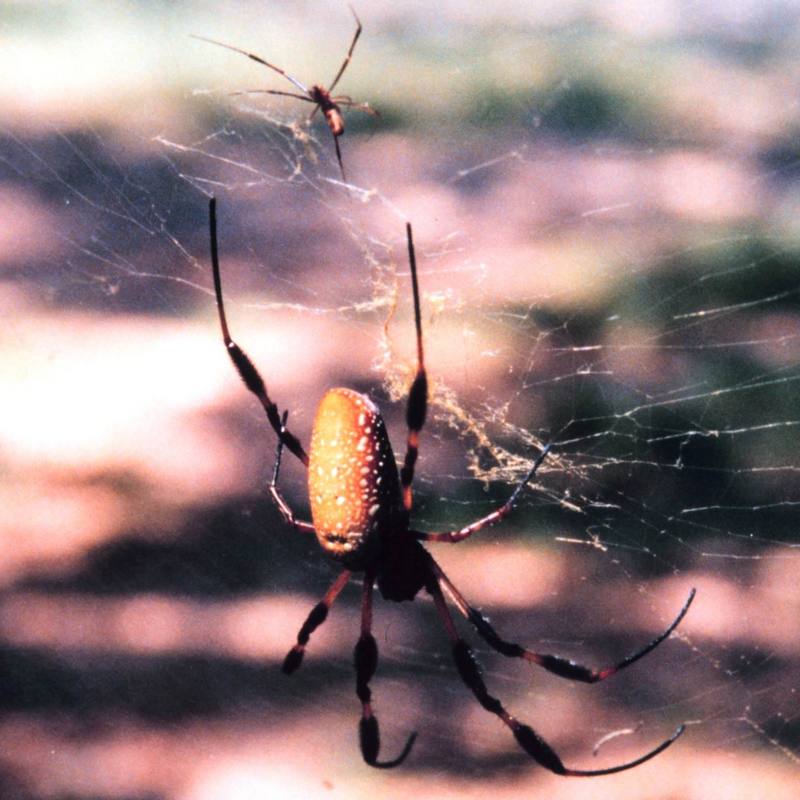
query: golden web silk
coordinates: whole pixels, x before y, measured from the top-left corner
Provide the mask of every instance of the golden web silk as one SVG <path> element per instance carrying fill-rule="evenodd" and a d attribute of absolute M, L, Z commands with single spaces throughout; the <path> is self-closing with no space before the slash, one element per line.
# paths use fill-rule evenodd
<path fill-rule="evenodd" d="M 399 522 L 402 506 L 396 463 L 384 422 L 377 408 L 369 398 L 349 389 L 335 388 L 328 391 L 320 402 L 313 427 L 309 456 L 309 494 L 313 524 L 320 544 L 327 552 L 355 569 L 373 557 L 384 532 L 390 532 Z"/>

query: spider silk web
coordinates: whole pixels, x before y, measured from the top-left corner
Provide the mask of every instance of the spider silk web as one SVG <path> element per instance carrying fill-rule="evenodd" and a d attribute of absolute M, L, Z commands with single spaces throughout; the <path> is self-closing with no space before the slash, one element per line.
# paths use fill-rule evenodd
<path fill-rule="evenodd" d="M 354 30 L 346 4 L 183 5 L 173 9 L 118 3 L 100 21 L 99 6 L 64 3 L 9 12 L 4 58 L 28 75 L 25 87 L 7 85 L 0 162 L 4 406 L 0 431 L 5 555 L 0 559 L 3 710 L 2 797 L 197 800 L 220 797 L 505 796 L 688 798 L 788 797 L 800 774 L 798 503 L 800 328 L 797 208 L 796 4 L 654 4 L 646 16 L 625 2 L 548 4 L 501 2 L 493 11 L 374 1 L 357 4 L 365 30 L 338 88 L 380 110 L 380 120 L 350 111 L 341 145 L 349 183 L 342 182 L 328 129 L 299 101 L 235 91 L 286 85 L 243 57 L 188 37 L 203 34 L 255 51 L 309 83 L 334 77 Z M 414 529 L 458 529 L 502 504 L 547 442 L 554 446 L 512 517 L 460 544 L 429 547 L 454 584 L 511 640 L 595 666 L 612 665 L 667 627 L 694 586 L 697 598 L 675 634 L 641 662 L 594 687 L 574 684 L 494 653 L 458 618 L 456 622 L 482 662 L 489 691 L 548 740 L 571 768 L 598 769 L 635 758 L 685 724 L 688 731 L 669 751 L 634 771 L 586 782 L 557 778 L 530 762 L 503 725 L 481 708 L 457 676 L 434 606 L 423 592 L 414 604 L 376 601 L 374 629 L 382 658 L 372 685 L 385 758 L 394 758 L 411 730 L 420 732 L 409 761 L 395 771 L 370 771 L 359 758 L 352 650 L 359 632 L 359 575 L 312 638 L 303 668 L 289 679 L 278 668 L 305 616 L 338 574 L 312 539 L 287 528 L 267 497 L 276 441 L 257 402 L 240 384 L 221 343 L 210 272 L 207 202 L 217 196 L 222 277 L 231 333 L 257 364 L 292 430 L 307 444 L 317 403 L 327 387 L 347 386 L 368 394 L 382 409 L 398 459 L 405 448 L 405 397 L 417 365 L 404 224 L 414 225 L 430 400 L 414 486 Z M 300 518 L 309 514 L 302 466 L 287 454 L 280 482 Z"/>

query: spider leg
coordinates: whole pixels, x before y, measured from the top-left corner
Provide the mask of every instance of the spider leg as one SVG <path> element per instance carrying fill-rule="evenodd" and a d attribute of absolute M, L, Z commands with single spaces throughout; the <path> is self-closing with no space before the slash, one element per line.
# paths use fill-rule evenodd
<path fill-rule="evenodd" d="M 416 374 L 409 393 L 406 412 L 406 419 L 408 431 L 407 447 L 403 465 L 400 472 L 403 501 L 406 511 L 410 511 L 412 504 L 412 494 L 411 485 L 413 481 L 415 465 L 418 456 L 419 434 L 424 424 L 427 411 L 428 387 L 424 358 L 420 303 L 415 252 L 411 225 L 407 222 L 406 226 L 409 262 L 412 282 L 417 348 L 417 367 Z"/>
<path fill-rule="evenodd" d="M 376 670 L 378 661 L 378 649 L 375 637 L 371 634 L 372 616 L 372 598 L 375 575 L 367 572 L 364 580 L 362 602 L 361 634 L 354 651 L 354 661 L 356 672 L 356 691 L 362 706 L 362 716 L 359 726 L 359 739 L 363 759 L 368 765 L 379 768 L 392 768 L 400 765 L 410 753 L 416 738 L 416 732 L 411 734 L 399 756 L 392 760 L 380 762 L 378 758 L 380 749 L 380 739 L 378 722 L 372 711 L 369 683 Z"/>
<path fill-rule="evenodd" d="M 380 118 L 381 116 L 380 112 L 370 106 L 369 103 L 359 103 L 346 96 L 338 96 L 333 98 L 332 98 L 335 103 L 344 107 L 361 111 L 376 117 Z"/>
<path fill-rule="evenodd" d="M 276 449 L 275 460 L 272 478 L 269 487 L 270 495 L 287 523 L 291 525 L 297 530 L 305 532 L 316 533 L 313 524 L 296 518 L 293 511 L 281 493 L 277 486 L 281 462 L 282 453 L 284 445 L 282 437 L 279 437 Z M 286 430 L 286 423 L 289 411 L 285 410 L 281 418 L 281 429 L 282 435 Z"/>
<path fill-rule="evenodd" d="M 319 603 L 314 606 L 299 631 L 297 637 L 297 642 L 290 650 L 284 660 L 281 670 L 287 675 L 292 673 L 300 667 L 306 646 L 312 633 L 326 620 L 329 610 L 336 598 L 348 582 L 352 574 L 349 570 L 344 570 L 337 578 Z"/>
<path fill-rule="evenodd" d="M 333 138 L 335 147 L 336 155 L 342 177 L 343 182 L 347 184 L 347 180 L 342 160 L 340 147 L 339 142 L 339 137 L 335 134 L 333 134 Z"/>
<path fill-rule="evenodd" d="M 327 92 L 331 92 L 342 76 L 351 59 L 353 53 L 357 42 L 362 31 L 362 25 L 355 11 L 352 6 L 349 6 L 352 13 L 355 18 L 357 25 L 357 27 L 348 52 L 340 68 L 333 81 L 329 87 Z"/>
<path fill-rule="evenodd" d="M 250 59 L 276 72 L 284 77 L 306 95 L 310 92 L 301 82 L 279 67 L 266 61 L 266 60 L 255 54 L 217 40 L 202 36 L 192 34 L 191 37 L 214 45 L 219 46 L 246 56 Z"/>
<path fill-rule="evenodd" d="M 491 647 L 504 656 L 522 658 L 564 678 L 580 682 L 595 683 L 606 679 L 634 663 L 652 651 L 672 633 L 685 616 L 696 594 L 694 587 L 677 616 L 665 630 L 644 647 L 612 666 L 599 669 L 584 666 L 564 657 L 548 654 L 542 654 L 524 648 L 518 644 L 503 640 L 483 614 L 469 604 L 434 560 L 432 567 L 439 583 L 465 618 L 474 626 L 477 632 Z"/>
<path fill-rule="evenodd" d="M 452 654 L 461 679 L 472 692 L 482 707 L 502 720 L 513 733 L 518 743 L 533 760 L 558 775 L 580 777 L 589 777 L 612 774 L 633 768 L 649 760 L 665 750 L 684 732 L 685 726 L 679 726 L 670 737 L 653 749 L 634 760 L 608 768 L 593 770 L 579 770 L 566 767 L 551 746 L 529 726 L 521 723 L 505 709 L 501 702 L 489 693 L 483 680 L 481 668 L 471 649 L 459 635 L 447 606 L 436 575 L 431 573 L 427 588 L 433 599 L 452 646 Z"/>
<path fill-rule="evenodd" d="M 416 538 L 423 541 L 440 541 L 452 543 L 457 543 L 486 527 L 493 525 L 508 516 L 514 508 L 521 492 L 532 479 L 552 448 L 552 445 L 547 445 L 540 454 L 524 478 L 519 482 L 506 503 L 484 517 L 458 530 L 446 532 L 412 532 Z"/>
<path fill-rule="evenodd" d="M 209 203 L 209 219 L 212 267 L 216 299 L 223 339 L 229 356 L 245 385 L 261 402 L 271 426 L 285 446 L 304 464 L 308 466 L 308 456 L 297 438 L 282 426 L 277 405 L 270 398 L 263 380 L 256 367 L 247 355 L 231 338 L 224 309 L 218 253 L 216 213 L 216 199 L 212 197 Z"/>
<path fill-rule="evenodd" d="M 276 90 L 254 89 L 248 90 L 241 90 L 230 92 L 228 96 L 237 96 L 255 94 L 268 94 L 289 97 L 307 102 L 316 102 L 309 97 L 304 95 Z"/>

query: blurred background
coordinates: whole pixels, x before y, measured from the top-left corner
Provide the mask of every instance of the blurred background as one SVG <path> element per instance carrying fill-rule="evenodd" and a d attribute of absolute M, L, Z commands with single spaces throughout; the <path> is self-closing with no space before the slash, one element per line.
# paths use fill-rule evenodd
<path fill-rule="evenodd" d="M 204 35 L 256 52 L 309 85 L 333 80 L 356 28 L 345 2 L 19 2 L 0 7 L 0 311 L 0 796 L 14 800 L 193 800 L 313 797 L 790 798 L 800 781 L 800 457 L 800 119 L 798 69 L 800 4 L 793 2 L 509 0 L 483 4 L 358 0 L 364 32 L 337 90 L 380 111 L 379 119 L 352 109 L 340 144 L 350 186 L 342 184 L 329 131 L 305 102 L 242 90 L 294 88 L 279 76 L 233 52 L 189 37 Z M 359 633 L 359 579 L 353 581 L 312 639 L 303 668 L 289 679 L 278 668 L 306 615 L 338 573 L 311 538 L 288 530 L 267 497 L 276 440 L 254 398 L 242 387 L 221 344 L 208 259 L 207 201 L 218 197 L 220 246 L 229 322 L 304 443 L 324 389 L 341 384 L 367 393 L 383 408 L 395 449 L 404 450 L 404 398 L 414 366 L 413 322 L 403 222 L 414 223 L 432 401 L 416 475 L 414 526 L 425 531 L 461 527 L 502 502 L 546 441 L 557 445 L 513 517 L 461 544 L 429 547 L 450 577 L 508 639 L 600 667 L 620 660 L 667 626 L 694 585 L 697 599 L 677 632 L 643 661 L 598 686 L 577 685 L 493 653 L 467 628 L 493 693 L 551 743 L 571 768 L 603 768 L 638 756 L 686 722 L 687 732 L 671 749 L 635 771 L 589 780 L 557 778 L 527 759 L 503 724 L 482 710 L 458 677 L 430 598 L 400 605 L 376 601 L 374 630 L 382 655 L 373 687 L 386 758 L 396 756 L 411 729 L 420 733 L 409 761 L 395 771 L 373 771 L 360 760 L 351 651 Z M 309 517 L 303 468 L 287 457 L 283 489 L 300 516 Z"/>

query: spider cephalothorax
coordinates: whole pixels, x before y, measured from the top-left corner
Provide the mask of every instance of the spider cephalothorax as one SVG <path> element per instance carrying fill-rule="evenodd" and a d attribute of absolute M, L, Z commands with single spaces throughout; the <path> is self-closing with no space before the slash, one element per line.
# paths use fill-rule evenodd
<path fill-rule="evenodd" d="M 323 396 L 314 422 L 309 455 L 286 427 L 288 412 L 280 414 L 255 366 L 230 336 L 224 310 L 217 247 L 215 200 L 210 203 L 211 254 L 216 296 L 223 338 L 231 359 L 248 389 L 259 399 L 278 438 L 278 442 L 270 493 L 287 522 L 299 531 L 314 533 L 323 549 L 345 567 L 320 602 L 311 610 L 282 666 L 287 675 L 298 669 L 312 632 L 324 622 L 330 608 L 355 571 L 364 573 L 361 612 L 361 633 L 355 647 L 356 692 L 363 709 L 358 733 L 363 757 L 370 766 L 387 768 L 399 765 L 410 752 L 417 734 L 412 734 L 395 760 L 379 761 L 380 741 L 378 724 L 372 708 L 369 683 L 378 665 L 378 647 L 372 632 L 372 593 L 376 583 L 385 600 L 410 602 L 424 588 L 432 598 L 451 645 L 451 651 L 459 676 L 481 705 L 507 725 L 522 748 L 537 762 L 557 774 L 569 776 L 598 776 L 630 769 L 656 756 L 674 742 L 685 729 L 681 725 L 660 745 L 632 761 L 603 769 L 583 770 L 567 768 L 556 753 L 532 728 L 518 721 L 486 687 L 478 662 L 454 624 L 446 597 L 489 645 L 504 656 L 524 659 L 564 678 L 589 683 L 602 681 L 639 660 L 666 639 L 681 621 L 695 596 L 694 588 L 674 621 L 647 645 L 611 667 L 592 669 L 559 656 L 536 652 L 503 639 L 479 610 L 472 608 L 423 545 L 421 541 L 459 542 L 508 515 L 551 448 L 544 448 L 504 505 L 459 530 L 435 533 L 410 530 L 414 469 L 427 406 L 427 388 L 416 264 L 411 227 L 406 225 L 416 328 L 417 366 L 407 405 L 408 440 L 402 468 L 398 469 L 381 414 L 368 397 L 348 389 L 331 389 Z M 307 467 L 312 522 L 298 520 L 277 487 L 283 447 L 287 448 Z"/>

